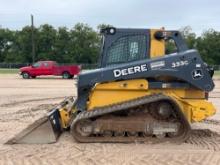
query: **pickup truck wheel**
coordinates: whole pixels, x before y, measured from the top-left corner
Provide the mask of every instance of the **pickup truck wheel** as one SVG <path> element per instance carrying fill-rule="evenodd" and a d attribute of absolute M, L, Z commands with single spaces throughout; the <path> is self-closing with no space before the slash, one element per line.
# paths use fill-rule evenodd
<path fill-rule="evenodd" d="M 64 72 L 62 75 L 63 79 L 69 79 L 71 76 L 68 72 Z"/>
<path fill-rule="evenodd" d="M 23 71 L 22 76 L 24 79 L 29 79 L 30 77 L 29 73 L 25 72 L 24 73 Z"/>

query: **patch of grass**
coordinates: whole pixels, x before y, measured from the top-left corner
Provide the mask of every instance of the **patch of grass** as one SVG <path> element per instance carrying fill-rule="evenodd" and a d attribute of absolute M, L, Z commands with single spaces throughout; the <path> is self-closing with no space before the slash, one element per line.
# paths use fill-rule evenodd
<path fill-rule="evenodd" d="M 214 76 L 220 76 L 220 70 L 216 71 L 215 70 Z"/>
<path fill-rule="evenodd" d="M 10 69 L 0 68 L 0 74 L 18 74 L 19 73 L 19 69 Z"/>

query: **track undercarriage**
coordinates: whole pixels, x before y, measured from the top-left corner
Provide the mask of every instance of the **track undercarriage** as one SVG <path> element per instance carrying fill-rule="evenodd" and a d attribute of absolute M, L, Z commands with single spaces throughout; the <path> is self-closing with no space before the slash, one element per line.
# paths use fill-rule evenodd
<path fill-rule="evenodd" d="M 188 123 L 185 119 L 178 106 L 176 102 L 169 97 L 161 94 L 146 96 L 135 99 L 129 101 L 94 109 L 80 113 L 73 122 L 71 128 L 71 132 L 74 137 L 77 141 L 84 142 L 127 142 L 127 143 L 136 141 L 139 142 L 159 142 L 164 141 L 181 142 L 186 140 L 190 131 L 190 127 Z"/>

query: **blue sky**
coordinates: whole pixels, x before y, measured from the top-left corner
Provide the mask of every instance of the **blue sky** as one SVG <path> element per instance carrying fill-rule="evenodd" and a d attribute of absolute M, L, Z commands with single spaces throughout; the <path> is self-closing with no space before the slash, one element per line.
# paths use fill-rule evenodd
<path fill-rule="evenodd" d="M 159 28 L 163 26 L 167 29 L 178 29 L 187 25 L 191 26 L 193 31 L 200 35 L 204 29 L 205 30 L 211 28 L 220 31 L 220 0 L 120 0 L 107 0 L 109 1 L 101 0 L 0 0 L 0 25 L 2 28 L 19 29 L 26 25 L 30 24 L 30 14 L 33 14 L 35 18 L 35 25 L 38 26 L 45 23 L 51 24 L 55 27 L 64 26 L 71 27 L 78 22 L 88 23 L 91 26 L 95 28 L 99 24 L 104 23 L 114 25 L 115 27 L 142 28 Z"/>

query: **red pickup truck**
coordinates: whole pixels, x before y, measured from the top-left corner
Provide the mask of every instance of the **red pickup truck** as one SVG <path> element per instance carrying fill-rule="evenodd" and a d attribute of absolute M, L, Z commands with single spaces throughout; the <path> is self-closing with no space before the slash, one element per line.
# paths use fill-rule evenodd
<path fill-rule="evenodd" d="M 77 65 L 63 66 L 58 65 L 55 61 L 39 61 L 30 66 L 20 68 L 20 73 L 24 79 L 32 78 L 36 78 L 37 76 L 46 75 L 53 75 L 58 76 L 63 75 L 61 76 L 65 79 L 69 79 L 74 77 L 74 75 L 78 75 L 81 69 L 81 67 Z"/>

